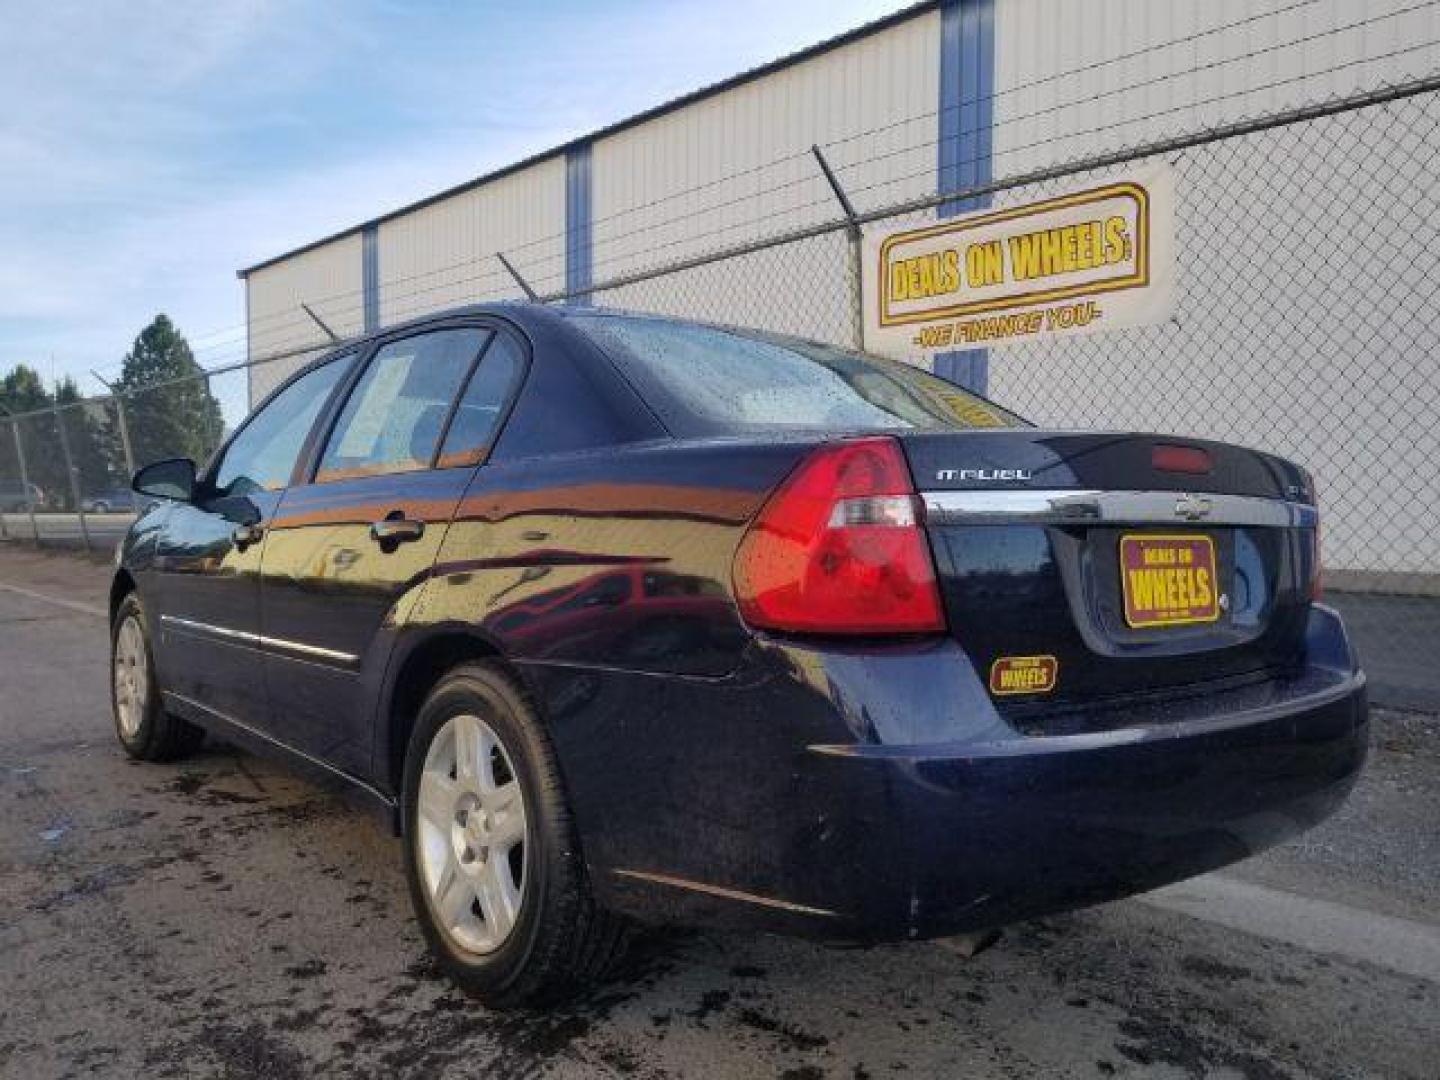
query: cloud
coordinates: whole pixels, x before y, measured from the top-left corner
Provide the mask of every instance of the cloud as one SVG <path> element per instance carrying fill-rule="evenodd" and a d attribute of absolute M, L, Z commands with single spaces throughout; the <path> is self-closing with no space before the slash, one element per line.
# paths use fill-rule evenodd
<path fill-rule="evenodd" d="M 58 369 L 82 376 L 92 367 L 112 373 L 137 330 L 162 309 L 196 340 L 204 363 L 215 364 L 244 355 L 244 295 L 233 271 L 871 19 L 893 5 L 870 0 L 735 1 L 723 8 L 693 0 L 659 4 L 614 3 L 363 5 L 330 0 L 237 0 L 221 5 L 135 0 L 126 4 L 38 3 L 7 21 L 7 61 L 0 70 L 0 252 L 0 369 L 56 356 Z"/>

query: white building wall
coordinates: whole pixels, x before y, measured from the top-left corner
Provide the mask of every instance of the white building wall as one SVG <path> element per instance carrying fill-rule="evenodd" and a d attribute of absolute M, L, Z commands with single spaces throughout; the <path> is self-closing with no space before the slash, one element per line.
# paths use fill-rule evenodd
<path fill-rule="evenodd" d="M 360 233 L 356 232 L 251 273 L 246 279 L 248 316 L 248 358 L 253 362 L 278 353 L 287 353 L 311 344 L 316 349 L 301 355 L 255 364 L 250 368 L 249 399 L 252 407 L 294 371 L 316 356 L 330 340 L 299 305 L 308 303 L 340 337 L 361 333 L 363 322 Z"/>
<path fill-rule="evenodd" d="M 1309 4 L 1288 0 L 1171 0 L 996 0 L 993 174 L 998 178 L 1160 138 L 1423 76 L 1440 67 L 1440 8 L 1407 0 L 1315 0 Z"/>
<path fill-rule="evenodd" d="M 1435 120 L 1406 128 L 1425 107 L 1413 102 L 1171 155 L 1177 164 L 1178 307 L 1168 325 L 1056 343 L 1003 346 L 991 349 L 989 393 L 1044 424 L 1173 431 L 1257 445 L 1303 462 L 1316 473 L 1324 505 L 1326 563 L 1334 568 L 1411 574 L 1440 566 L 1440 538 L 1431 527 L 1431 508 L 1440 501 L 1440 478 L 1412 463 L 1440 458 L 1440 434 L 1425 419 L 1426 402 L 1440 398 L 1440 373 L 1412 348 L 1424 328 L 1440 325 L 1440 300 L 1414 267 L 1394 260 L 1395 250 L 1425 250 L 1440 238 L 1432 221 L 1407 213 L 1411 183 L 1429 158 L 1425 133 Z M 1440 35 L 1440 16 L 1433 7 L 1388 17 L 1414 4 L 1405 0 L 1161 3 L 1145 0 L 997 0 L 994 175 L 999 178 L 1420 76 L 1440 67 L 1435 41 Z M 1407 333 L 1388 335 L 1375 319 L 1380 310 L 1402 317 Z M 1029 201 L 1052 186 L 1003 192 L 996 205 Z M 1370 125 L 1388 125 L 1378 139 Z"/>
<path fill-rule="evenodd" d="M 378 227 L 380 324 L 388 325 L 447 308 L 487 300 L 520 298 L 523 294 L 495 256 L 503 251 L 539 293 L 563 288 L 565 273 L 565 161 L 559 156 L 383 222 Z"/>
<path fill-rule="evenodd" d="M 810 150 L 821 143 L 860 210 L 933 191 L 940 15 L 929 12 L 598 141 L 593 148 L 593 278 L 597 282 L 839 217 L 840 209 Z M 850 282 L 844 235 L 834 234 L 788 249 L 758 253 L 737 264 L 696 269 L 664 281 L 654 281 L 601 294 L 601 303 L 766 327 L 848 342 L 851 324 L 847 306 Z"/>

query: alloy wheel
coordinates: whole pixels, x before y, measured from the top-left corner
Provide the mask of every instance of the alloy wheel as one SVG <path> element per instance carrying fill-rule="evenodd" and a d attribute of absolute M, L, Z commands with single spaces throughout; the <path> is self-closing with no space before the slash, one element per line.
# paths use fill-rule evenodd
<path fill-rule="evenodd" d="M 436 924 L 457 949 L 476 954 L 491 954 L 503 944 L 515 927 L 526 896 L 528 824 L 524 794 L 508 750 L 490 725 L 478 715 L 453 716 L 436 732 L 428 750 L 418 785 L 416 860 Z"/>
<path fill-rule="evenodd" d="M 137 617 L 129 614 L 122 623 L 116 638 L 113 667 L 116 715 L 121 735 L 128 740 L 134 739 L 138 734 L 147 710 L 149 689 L 148 663 L 143 630 Z"/>

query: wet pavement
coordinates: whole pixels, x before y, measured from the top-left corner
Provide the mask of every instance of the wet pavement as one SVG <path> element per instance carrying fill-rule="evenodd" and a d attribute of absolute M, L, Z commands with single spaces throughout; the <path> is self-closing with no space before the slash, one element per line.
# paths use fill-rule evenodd
<path fill-rule="evenodd" d="M 7 1077 L 434 1077 L 919 1077 L 1434 1078 L 1440 1041 L 1440 721 L 1421 713 L 1378 713 L 1372 766 L 1342 814 L 1300 840 L 1192 886 L 1011 928 L 997 946 L 969 960 L 945 942 L 862 949 L 828 947 L 760 935 L 672 932 L 649 935 L 624 969 L 586 1001 L 549 1014 L 491 1013 L 458 994 L 429 962 L 409 912 L 397 840 L 340 794 L 296 778 L 275 764 L 219 745 L 175 766 L 130 763 L 112 742 L 106 698 L 105 567 L 0 546 L 0 1075 Z"/>

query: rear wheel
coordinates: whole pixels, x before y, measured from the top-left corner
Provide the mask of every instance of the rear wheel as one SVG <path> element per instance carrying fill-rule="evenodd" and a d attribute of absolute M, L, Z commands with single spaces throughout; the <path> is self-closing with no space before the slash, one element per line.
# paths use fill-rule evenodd
<path fill-rule="evenodd" d="M 147 621 L 143 607 L 137 596 L 132 592 L 119 604 L 112 629 L 112 709 L 117 735 L 122 746 L 131 757 L 149 761 L 170 760 L 192 753 L 204 740 L 203 730 L 166 713 L 163 708 L 154 666 Z"/>
<path fill-rule="evenodd" d="M 431 949 L 465 991 L 495 1007 L 550 1003 L 571 996 L 599 977 L 624 948 L 624 923 L 598 907 L 592 899 L 552 747 L 523 694 L 503 672 L 488 664 L 458 667 L 433 690 L 422 709 L 411 737 L 406 760 L 403 813 L 407 871 L 414 906 Z"/>

